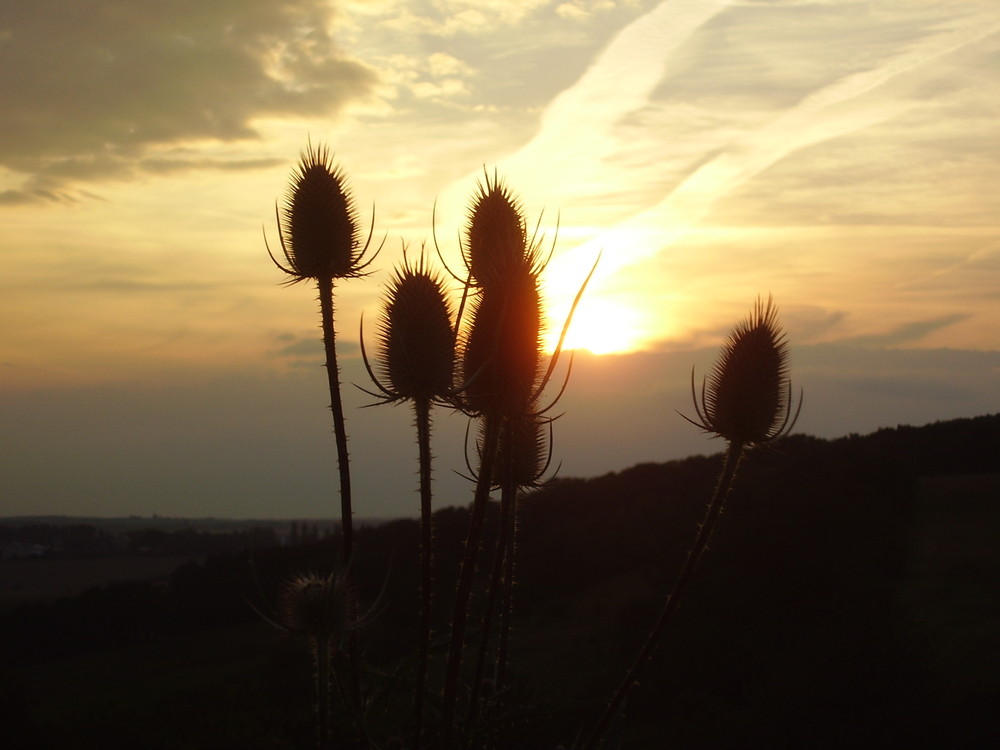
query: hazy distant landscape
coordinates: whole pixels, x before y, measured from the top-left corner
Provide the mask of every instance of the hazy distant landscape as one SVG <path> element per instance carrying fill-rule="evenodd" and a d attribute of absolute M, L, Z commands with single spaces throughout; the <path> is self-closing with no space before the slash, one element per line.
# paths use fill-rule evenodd
<path fill-rule="evenodd" d="M 825 441 L 798 435 L 749 458 L 695 584 L 611 741 L 613 747 L 788 747 L 991 747 L 1000 736 L 993 712 L 1000 693 L 1000 605 L 995 594 L 1000 572 L 1000 415 Z M 309 747 L 313 741 L 305 644 L 283 637 L 264 621 L 281 581 L 294 572 L 329 567 L 339 538 L 302 522 L 293 540 L 289 523 L 86 519 L 119 541 L 112 555 L 68 557 L 65 551 L 0 562 L 1 721 L 8 741 L 39 747 L 250 748 Z M 718 456 L 701 456 L 663 464 L 645 464 L 592 480 L 562 479 L 523 498 L 513 663 L 521 709 L 502 726 L 510 748 L 571 745 L 578 730 L 604 703 L 656 612 L 657 602 L 688 548 L 718 468 Z M 358 568 L 363 601 L 379 601 L 379 613 L 363 632 L 370 662 L 383 665 L 407 657 L 413 647 L 418 523 L 407 519 L 362 528 Z M 452 507 L 437 512 L 438 598 L 449 598 L 468 511 Z M 32 523 L 66 527 L 67 519 L 20 519 L 0 522 L 5 539 Z M 163 549 L 129 550 L 123 540 L 153 529 Z M 393 716 L 387 705 L 378 729 L 391 736 Z M 191 556 L 175 554 L 183 537 Z M 230 548 L 211 553 L 209 543 Z"/>

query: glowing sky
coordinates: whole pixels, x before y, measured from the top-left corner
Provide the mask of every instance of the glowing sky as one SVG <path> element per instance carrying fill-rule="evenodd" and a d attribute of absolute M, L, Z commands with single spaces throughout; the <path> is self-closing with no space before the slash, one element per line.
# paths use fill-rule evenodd
<path fill-rule="evenodd" d="M 521 197 L 530 221 L 555 247 L 545 281 L 554 331 L 599 252 L 602 258 L 569 337 L 572 345 L 634 354 L 581 360 L 567 395 L 566 438 L 556 449 L 565 474 L 595 473 L 704 450 L 702 441 L 678 418 L 692 364 L 705 368 L 722 336 L 762 294 L 773 293 L 793 344 L 795 376 L 810 395 L 800 428 L 824 435 L 998 410 L 1000 310 L 1000 3 L 927 1 L 521 0 L 173 0 L 7 0 L 0 8 L 0 255 L 1 512 L 262 515 L 326 514 L 329 446 L 313 291 L 283 287 L 264 250 L 262 230 L 274 241 L 274 206 L 307 139 L 329 144 L 349 176 L 361 214 L 387 242 L 374 276 L 340 285 L 337 300 L 347 379 L 364 380 L 355 357 L 360 312 L 376 315 L 382 287 L 405 242 L 417 249 L 435 233 L 447 260 L 455 264 L 466 205 L 484 169 L 498 171 Z M 398 455 L 398 484 L 360 480 L 372 514 L 410 512 L 411 449 L 404 409 L 349 414 L 361 474 Z M 462 433 L 456 419 L 442 418 L 442 432 Z M 610 427 L 617 451 L 600 450 Z"/>

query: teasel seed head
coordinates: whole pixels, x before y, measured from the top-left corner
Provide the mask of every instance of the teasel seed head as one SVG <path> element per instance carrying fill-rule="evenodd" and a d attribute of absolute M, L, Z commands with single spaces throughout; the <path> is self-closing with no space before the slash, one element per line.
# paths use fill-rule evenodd
<path fill-rule="evenodd" d="M 452 325 L 452 313 L 441 278 L 427 268 L 423 253 L 414 265 L 407 260 L 404 247 L 404 260 L 389 282 L 379 327 L 379 346 L 382 383 L 375 381 L 386 400 L 411 399 L 429 401 L 445 401 L 451 394 L 455 360 L 455 335 Z"/>
<path fill-rule="evenodd" d="M 494 463 L 493 486 L 500 486 L 505 479 L 509 481 L 518 489 L 535 488 L 541 486 L 541 478 L 548 469 L 551 457 L 552 419 L 531 411 L 516 419 L 508 420 L 500 431 L 498 451 L 498 460 Z M 509 476 L 504 477 L 508 469 L 507 458 L 509 451 Z"/>
<path fill-rule="evenodd" d="M 362 246 L 357 212 L 343 170 L 334 163 L 326 146 L 313 147 L 310 143 L 293 175 L 283 205 L 277 208 L 279 235 L 286 264 L 282 264 L 272 257 L 276 264 L 296 281 L 321 278 L 341 278 L 359 276 L 367 264 L 363 260 L 368 244 Z"/>
<path fill-rule="evenodd" d="M 324 575 L 308 573 L 299 575 L 286 583 L 279 597 L 278 615 L 281 626 L 289 632 L 302 634 L 312 639 L 327 639 L 336 640 L 349 628 L 349 590 L 344 576 L 334 573 Z"/>
<path fill-rule="evenodd" d="M 801 398 L 793 415 L 791 385 L 788 373 L 788 343 L 778 320 L 777 310 L 770 295 L 765 303 L 758 297 L 752 313 L 732 330 L 722 348 L 720 357 L 703 383 L 700 402 L 694 391 L 693 375 L 692 385 L 695 407 L 699 420 L 693 424 L 734 444 L 750 446 L 770 443 L 786 435 L 794 425 L 801 407 Z"/>
<path fill-rule="evenodd" d="M 501 283 L 484 287 L 473 301 L 472 322 L 465 341 L 462 365 L 462 401 L 467 412 L 510 419 L 519 417 L 528 412 L 537 394 L 539 369 L 541 357 L 541 301 L 537 276 L 525 266 L 506 272 Z"/>
<path fill-rule="evenodd" d="M 477 186 L 478 190 L 470 204 L 464 251 L 465 261 L 473 283 L 480 287 L 486 287 L 502 279 L 509 269 L 525 266 L 532 268 L 536 262 L 534 249 L 530 247 L 525 220 L 520 202 L 505 183 L 494 173 L 492 180 L 487 172 L 484 181 Z"/>

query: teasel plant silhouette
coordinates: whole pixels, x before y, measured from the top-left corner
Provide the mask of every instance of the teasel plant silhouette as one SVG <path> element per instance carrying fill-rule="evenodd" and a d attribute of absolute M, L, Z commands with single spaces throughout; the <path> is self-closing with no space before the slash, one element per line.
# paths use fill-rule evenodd
<path fill-rule="evenodd" d="M 583 749 L 595 750 L 603 745 L 604 738 L 632 689 L 637 685 L 640 672 L 649 661 L 668 622 L 676 611 L 710 539 L 745 452 L 750 448 L 771 445 L 789 433 L 797 421 L 803 402 L 800 390 L 797 407 L 793 402 L 793 392 L 789 374 L 788 342 L 779 322 L 777 309 L 770 294 L 765 302 L 758 297 L 752 312 L 730 332 L 710 373 L 703 380 L 699 394 L 695 387 L 694 370 L 691 379 L 692 396 L 696 420 L 680 414 L 687 421 L 706 432 L 727 442 L 722 471 L 696 538 L 657 619 L 633 663 Z"/>
<path fill-rule="evenodd" d="M 460 318 L 468 296 L 469 321 L 460 340 L 456 405 L 471 418 L 480 420 L 479 463 L 466 543 L 458 578 L 443 688 L 441 736 L 444 749 L 456 746 L 456 711 L 468 613 L 485 514 L 496 471 L 496 461 L 504 425 L 546 410 L 539 410 L 540 396 L 553 375 L 573 313 L 594 270 L 581 285 L 548 366 L 544 366 L 541 345 L 543 314 L 539 277 L 547 262 L 540 254 L 544 238 L 535 233 L 529 236 L 521 203 L 497 174 L 486 173 L 470 203 L 462 251 L 467 272 Z"/>
<path fill-rule="evenodd" d="M 333 746 L 333 731 L 331 717 L 331 690 L 336 680 L 335 655 L 344 636 L 352 627 L 350 612 L 355 609 L 350 603 L 351 595 L 347 581 L 342 572 L 328 574 L 306 573 L 298 575 L 285 583 L 279 595 L 276 621 L 271 623 L 286 633 L 302 635 L 308 640 L 313 662 L 316 701 L 317 741 L 319 750 L 331 750 Z"/>
<path fill-rule="evenodd" d="M 453 386 L 456 336 L 451 308 L 443 279 L 429 268 L 423 248 L 416 263 L 410 261 L 403 246 L 403 261 L 390 280 L 384 298 L 384 305 L 378 328 L 378 360 L 374 369 L 368 357 L 361 328 L 361 346 L 364 363 L 377 391 L 364 391 L 382 403 L 408 401 L 413 404 L 418 447 L 421 536 L 421 601 L 419 619 L 420 641 L 415 681 L 413 747 L 420 748 L 423 736 L 424 712 L 432 617 L 432 572 L 433 550 L 432 501 L 431 407 L 435 405 L 452 405 L 455 396 Z"/>
<path fill-rule="evenodd" d="M 345 575 L 349 575 L 354 545 L 351 482 L 347 439 L 337 359 L 334 317 L 334 280 L 364 277 L 382 245 L 369 256 L 374 225 L 374 212 L 367 239 L 363 244 L 358 214 L 344 171 L 334 162 L 327 145 L 313 146 L 310 141 L 292 177 L 283 203 L 275 208 L 279 239 L 284 262 L 278 260 L 265 239 L 265 244 L 273 263 L 289 277 L 286 283 L 293 284 L 308 280 L 316 280 L 320 305 L 325 359 L 334 425 L 340 487 L 342 540 L 341 559 Z M 351 668 L 351 698 L 357 711 L 362 709 L 360 654 L 355 630 L 349 633 L 349 649 Z"/>
<path fill-rule="evenodd" d="M 515 420 L 505 420 L 500 433 L 494 470 L 493 488 L 501 491 L 499 527 L 488 589 L 476 663 L 470 687 L 470 695 L 466 726 L 466 736 L 476 733 L 476 722 L 489 699 L 493 701 L 496 708 L 504 693 L 513 604 L 513 590 L 515 574 L 517 515 L 517 499 L 520 491 L 543 487 L 543 478 L 551 465 L 554 418 L 537 411 L 532 411 Z M 486 666 L 490 649 L 492 623 L 499 603 L 499 626 L 493 675 L 486 677 Z M 469 464 L 470 472 L 476 473 Z"/>

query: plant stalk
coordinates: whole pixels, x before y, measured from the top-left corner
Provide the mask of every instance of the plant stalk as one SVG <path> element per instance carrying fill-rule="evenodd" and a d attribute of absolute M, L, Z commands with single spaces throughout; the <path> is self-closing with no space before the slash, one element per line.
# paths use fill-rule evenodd
<path fill-rule="evenodd" d="M 476 718 L 479 707 L 479 697 L 488 653 L 494 615 L 497 599 L 503 588 L 503 572 L 508 546 L 508 524 L 506 520 L 512 495 L 508 491 L 508 482 L 506 478 L 510 475 L 512 441 L 509 434 L 512 429 L 510 421 L 505 419 L 503 427 L 507 439 L 500 444 L 505 446 L 504 455 L 498 457 L 502 464 L 501 476 L 504 477 L 500 505 L 500 521 L 488 591 L 478 654 L 470 691 L 470 701 L 466 724 L 470 730 Z"/>
<path fill-rule="evenodd" d="M 342 541 L 341 560 L 349 589 L 351 585 L 351 562 L 353 554 L 353 525 L 351 484 L 347 438 L 341 393 L 335 339 L 333 293 L 333 277 L 327 276 L 317 279 L 327 372 L 334 426 L 340 484 Z M 362 706 L 360 679 L 360 653 L 356 630 L 352 628 L 348 634 L 348 649 L 351 699 L 354 704 L 353 709 L 360 713 Z M 357 602 L 353 596 L 348 599 L 350 609 L 349 614 L 351 621 L 357 620 Z"/>
<path fill-rule="evenodd" d="M 742 457 L 744 447 L 742 443 L 730 443 L 726 454 L 722 472 L 695 542 L 652 629 L 620 686 L 605 710 L 598 724 L 583 750 L 597 750 L 603 745 L 603 738 L 631 690 L 637 685 L 640 671 L 651 658 L 654 649 L 666 625 L 679 606 L 681 598 L 688 587 L 699 561 L 706 548 Z"/>
<path fill-rule="evenodd" d="M 318 741 L 319 750 L 332 750 L 330 690 L 331 646 L 329 637 L 325 636 L 313 637 L 312 647 L 315 664 L 317 705 Z"/>
<path fill-rule="evenodd" d="M 504 495 L 509 497 L 505 514 L 502 521 L 506 526 L 506 548 L 504 558 L 503 587 L 503 595 L 500 619 L 500 631 L 497 661 L 497 672 L 495 689 L 498 694 L 502 693 L 505 683 L 513 607 L 513 596 L 517 543 L 517 487 L 510 483 L 504 490 Z"/>
<path fill-rule="evenodd" d="M 449 652 L 444 683 L 442 726 L 443 750 L 447 750 L 452 746 L 455 727 L 454 722 L 467 616 L 485 514 L 490 493 L 494 462 L 497 449 L 500 421 L 497 417 L 486 416 L 482 456 L 471 513 L 469 527 L 456 595 Z"/>
<path fill-rule="evenodd" d="M 431 469 L 432 456 L 430 446 L 430 402 L 425 398 L 414 401 L 415 418 L 418 438 L 419 462 L 419 484 L 421 507 L 421 588 L 420 641 L 414 700 L 415 721 L 413 748 L 420 749 L 423 730 L 423 713 L 431 635 L 432 583 L 432 547 L 433 543 Z"/>

